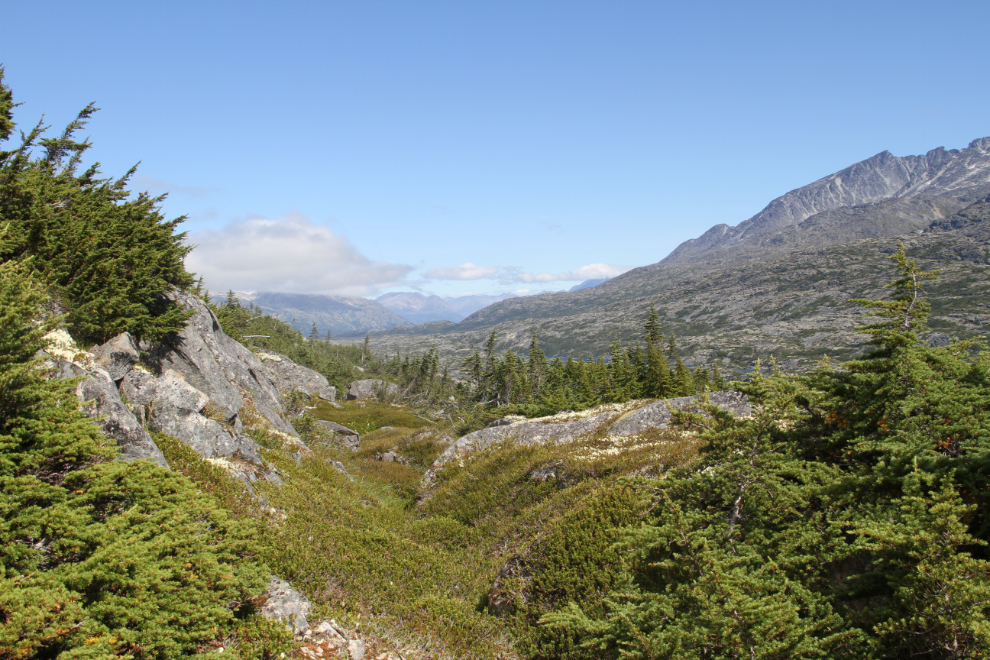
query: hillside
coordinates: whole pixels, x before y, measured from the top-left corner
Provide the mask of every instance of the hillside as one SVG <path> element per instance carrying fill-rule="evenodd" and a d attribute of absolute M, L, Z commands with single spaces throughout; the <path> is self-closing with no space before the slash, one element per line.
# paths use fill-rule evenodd
<path fill-rule="evenodd" d="M 853 331 L 862 313 L 849 299 L 881 296 L 888 271 L 881 258 L 895 249 L 897 240 L 903 240 L 908 252 L 926 268 L 943 270 L 940 279 L 926 286 L 933 305 L 932 328 L 942 336 L 979 334 L 987 320 L 987 255 L 990 248 L 990 228 L 983 221 L 990 203 L 984 200 L 900 237 L 865 238 L 831 246 L 799 249 L 757 259 L 720 259 L 683 263 L 661 263 L 635 269 L 595 287 L 571 293 L 548 294 L 507 300 L 482 310 L 437 334 L 435 329 L 409 330 L 409 334 L 372 333 L 374 348 L 385 351 L 417 351 L 434 344 L 449 359 L 457 363 L 482 344 L 494 328 L 499 333 L 499 349 L 524 351 L 534 329 L 547 353 L 604 355 L 612 341 L 632 342 L 638 336 L 649 305 L 655 303 L 665 329 L 676 333 L 681 351 L 689 364 L 705 364 L 716 358 L 728 368 L 743 372 L 758 358 L 773 356 L 793 366 L 810 364 L 825 353 L 842 358 L 856 354 L 859 341 Z M 888 210 L 903 206 L 900 201 L 873 206 Z M 857 208 L 842 210 L 847 217 L 857 217 Z M 914 222 L 899 215 L 898 223 Z"/>

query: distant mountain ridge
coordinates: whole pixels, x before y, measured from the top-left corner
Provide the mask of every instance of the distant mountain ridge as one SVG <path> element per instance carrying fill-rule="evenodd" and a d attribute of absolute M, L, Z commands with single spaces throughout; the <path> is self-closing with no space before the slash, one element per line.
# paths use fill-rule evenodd
<path fill-rule="evenodd" d="M 815 216 L 820 224 L 828 224 L 828 212 L 845 207 L 862 207 L 892 199 L 909 200 L 935 199 L 949 212 L 939 217 L 946 217 L 990 193 L 990 136 L 972 141 L 965 150 L 950 150 L 940 147 L 918 156 L 897 157 L 886 151 L 776 198 L 756 215 L 734 227 L 723 224 L 716 225 L 699 237 L 684 242 L 660 262 L 667 264 L 685 263 L 705 258 L 734 258 L 751 255 L 754 250 L 766 252 L 812 246 L 791 244 L 783 233 Z M 853 236 L 847 231 L 833 231 L 831 239 L 813 246 L 819 247 L 870 236 Z M 912 228 L 891 226 L 885 235 L 896 235 Z M 940 218 L 933 215 L 923 225 Z M 860 213 L 860 225 L 868 214 Z"/>
<path fill-rule="evenodd" d="M 517 294 L 506 293 L 497 295 L 475 294 L 452 297 L 444 297 L 444 301 L 452 308 L 465 317 L 492 304 L 511 298 L 518 297 Z"/>
<path fill-rule="evenodd" d="M 401 316 L 413 324 L 419 324 L 437 321 L 450 321 L 455 323 L 461 321 L 465 316 L 454 309 L 443 299 L 435 295 L 428 296 L 415 292 L 396 292 L 383 294 L 374 300 Z"/>
<path fill-rule="evenodd" d="M 570 288 L 567 292 L 573 292 L 593 287 L 603 283 L 611 278 L 598 278 L 596 279 L 589 279 L 582 282 Z"/>
<path fill-rule="evenodd" d="M 636 342 L 649 306 L 654 303 L 665 329 L 675 332 L 685 360 L 698 365 L 716 358 L 740 370 L 757 357 L 809 361 L 836 347 L 849 357 L 861 350 L 855 329 L 862 313 L 849 299 L 886 297 L 891 268 L 885 259 L 901 239 L 924 269 L 943 269 L 940 279 L 928 286 L 933 309 L 932 328 L 941 339 L 985 333 L 990 322 L 990 178 L 990 138 L 980 138 L 963 150 L 934 149 L 923 156 L 893 157 L 888 151 L 775 199 L 757 215 L 735 227 L 720 225 L 682 245 L 663 261 L 629 271 L 591 288 L 508 299 L 478 310 L 456 325 L 374 332 L 376 350 L 417 351 L 434 344 L 449 360 L 463 360 L 496 329 L 500 349 L 524 350 L 535 330 L 546 352 L 603 355 L 612 341 Z"/>
<path fill-rule="evenodd" d="M 272 292 L 262 292 L 253 296 L 252 302 L 266 313 L 277 316 L 307 336 L 315 324 L 321 337 L 325 337 L 328 330 L 334 335 L 385 329 L 411 324 L 406 319 L 376 301 L 363 298 L 309 294 L 292 294 Z"/>

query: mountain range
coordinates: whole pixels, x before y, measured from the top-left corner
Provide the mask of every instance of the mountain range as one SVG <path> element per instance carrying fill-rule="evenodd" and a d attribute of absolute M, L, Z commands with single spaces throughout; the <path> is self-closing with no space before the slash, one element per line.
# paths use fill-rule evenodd
<path fill-rule="evenodd" d="M 534 329 L 548 353 L 605 354 L 611 341 L 635 342 L 651 302 L 660 313 L 665 330 L 674 332 L 687 363 L 702 364 L 718 359 L 728 367 L 744 371 L 757 358 L 775 358 L 806 367 L 825 352 L 840 359 L 864 351 L 854 327 L 861 322 L 862 311 L 850 298 L 882 297 L 893 270 L 885 260 L 900 240 L 924 268 L 942 268 L 941 278 L 926 287 L 933 306 L 932 341 L 983 333 L 990 300 L 990 223 L 984 222 L 990 208 L 990 138 L 981 138 L 962 150 L 935 149 L 921 156 L 895 157 L 887 151 L 774 199 L 759 213 L 735 226 L 717 225 L 698 238 L 684 242 L 659 263 L 635 269 L 592 287 L 569 292 L 510 298 L 479 310 L 453 325 L 372 332 L 374 349 L 409 352 L 434 344 L 450 360 L 464 359 L 496 329 L 501 349 L 525 350 Z"/>
<path fill-rule="evenodd" d="M 373 300 L 364 298 L 315 294 L 294 294 L 274 292 L 247 293 L 237 292 L 236 296 L 243 303 L 251 303 L 266 313 L 277 317 L 308 336 L 315 324 L 320 337 L 326 337 L 328 331 L 334 336 L 363 337 L 367 331 L 395 329 L 399 332 L 421 324 L 434 324 L 438 322 L 455 323 L 488 305 L 514 296 L 514 294 L 488 295 L 469 295 L 441 298 L 434 295 L 427 296 L 416 292 L 386 293 Z M 434 331 L 438 326 L 428 325 L 419 331 Z M 210 292 L 216 297 L 221 297 L 215 292 Z"/>

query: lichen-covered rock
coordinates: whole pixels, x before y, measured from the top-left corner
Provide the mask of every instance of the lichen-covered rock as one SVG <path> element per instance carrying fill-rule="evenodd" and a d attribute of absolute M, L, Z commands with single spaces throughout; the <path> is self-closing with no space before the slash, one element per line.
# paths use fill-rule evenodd
<path fill-rule="evenodd" d="M 287 629 L 297 635 L 302 635 L 309 630 L 307 618 L 312 608 L 310 601 L 298 591 L 291 587 L 289 583 L 274 576 L 270 576 L 266 591 L 262 597 L 265 601 L 260 610 L 261 615 L 269 619 L 285 622 Z"/>
<path fill-rule="evenodd" d="M 662 400 L 640 407 L 616 422 L 609 430 L 609 435 L 632 435 L 650 428 L 668 428 L 674 410 L 699 410 L 700 397 L 694 396 Z M 745 416 L 753 413 L 747 396 L 739 392 L 729 390 L 708 393 L 709 402 L 737 416 Z"/>
<path fill-rule="evenodd" d="M 208 418 L 193 410 L 181 408 L 164 401 L 160 403 L 156 401 L 148 418 L 148 425 L 151 430 L 167 434 L 180 440 L 206 458 L 233 456 L 237 451 L 239 444 L 233 434 L 217 421 Z"/>
<path fill-rule="evenodd" d="M 331 421 L 322 420 L 318 420 L 314 423 L 319 427 L 334 434 L 335 438 L 353 451 L 357 451 L 360 447 L 361 438 L 359 433 L 349 428 Z"/>
<path fill-rule="evenodd" d="M 155 403 L 171 405 L 186 410 L 197 412 L 202 411 L 210 401 L 207 395 L 188 384 L 182 376 L 173 370 L 167 370 L 158 381 L 156 390 Z"/>
<path fill-rule="evenodd" d="M 116 386 L 108 373 L 100 367 L 84 368 L 77 363 L 62 359 L 57 359 L 57 378 L 84 378 L 77 385 L 75 393 L 83 404 L 82 410 L 97 422 L 106 437 L 115 440 L 121 451 L 120 460 L 129 461 L 143 459 L 149 459 L 167 468 L 168 464 L 163 454 L 129 408 L 122 401 Z"/>
<path fill-rule="evenodd" d="M 250 392 L 255 407 L 277 430 L 293 435 L 298 435 L 289 422 L 284 419 L 276 377 L 251 351 L 225 334 L 213 312 L 199 299 L 187 292 L 175 291 L 170 294 L 171 298 L 194 313 L 181 332 L 166 337 L 161 343 L 142 345 L 148 352 L 147 360 L 159 374 L 171 369 L 181 375 L 188 384 L 207 395 L 224 419 L 239 429 L 238 414 L 244 405 L 243 391 Z"/>
<path fill-rule="evenodd" d="M 480 451 L 492 445 L 508 440 L 523 445 L 559 445 L 569 443 L 598 429 L 621 414 L 623 408 L 613 405 L 593 409 L 590 414 L 584 415 L 580 413 L 561 415 L 509 423 L 504 425 L 488 427 L 465 435 L 452 444 L 439 456 L 423 478 L 424 485 L 433 484 L 437 472 L 444 464 L 453 459 Z"/>
<path fill-rule="evenodd" d="M 133 406 L 147 406 L 155 399 L 158 389 L 158 378 L 148 373 L 137 370 L 130 370 L 123 378 L 120 384 L 120 393 L 127 403 Z"/>
<path fill-rule="evenodd" d="M 699 410 L 700 396 L 662 400 L 655 402 L 633 401 L 621 404 L 609 404 L 578 413 L 559 413 L 553 416 L 534 419 L 504 418 L 497 420 L 498 424 L 467 434 L 449 446 L 437 459 L 423 477 L 423 486 L 429 486 L 435 481 L 437 473 L 447 461 L 476 452 L 503 441 L 510 441 L 522 445 L 558 445 L 570 443 L 597 430 L 602 431 L 611 436 L 632 436 L 648 429 L 662 429 L 668 426 L 672 417 L 672 409 L 680 410 L 691 409 Z M 738 416 L 752 414 L 746 395 L 733 391 L 721 391 L 708 394 L 709 402 Z"/>
<path fill-rule="evenodd" d="M 283 393 L 300 391 L 310 395 L 315 395 L 326 401 L 335 402 L 336 398 L 336 387 L 330 386 L 327 379 L 317 371 L 299 365 L 284 355 L 267 350 L 257 352 L 258 356 L 276 377 L 279 389 Z"/>
<path fill-rule="evenodd" d="M 176 438 L 189 446 L 206 458 L 220 458 L 237 457 L 258 465 L 263 465 L 257 444 L 248 437 L 234 431 L 218 421 L 201 413 L 210 401 L 206 395 L 185 382 L 181 375 L 172 370 L 168 370 L 156 383 L 155 396 L 149 407 L 148 425 L 152 430 L 161 432 Z"/>
<path fill-rule="evenodd" d="M 396 396 L 399 390 L 397 385 L 380 379 L 365 379 L 354 381 L 350 383 L 347 395 L 347 400 L 353 400 L 369 398 L 374 398 L 383 393 L 387 398 Z"/>
<path fill-rule="evenodd" d="M 99 346 L 94 347 L 90 352 L 94 357 L 95 363 L 106 370 L 113 382 L 119 382 L 133 367 L 140 359 L 139 347 L 130 333 L 125 332 L 118 335 L 109 341 Z"/>

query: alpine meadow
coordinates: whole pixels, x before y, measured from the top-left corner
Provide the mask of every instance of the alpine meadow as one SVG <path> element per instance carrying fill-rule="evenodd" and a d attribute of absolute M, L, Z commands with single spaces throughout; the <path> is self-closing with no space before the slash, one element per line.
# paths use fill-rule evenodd
<path fill-rule="evenodd" d="M 566 292 L 495 299 L 481 310 L 415 325 L 389 309 L 336 297 L 317 310 L 318 296 L 281 295 L 308 314 L 303 332 L 271 312 L 277 293 L 211 295 L 210 282 L 184 265 L 195 245 L 163 208 L 165 197 L 133 190 L 136 168 L 112 178 L 84 162 L 93 146 L 78 136 L 98 109 L 90 104 L 61 132 L 24 121 L 0 70 L 0 660 L 55 659 L 285 658 L 543 660 L 972 659 L 990 657 L 990 352 L 985 341 L 990 273 L 990 139 L 900 159 L 883 154 L 779 198 L 740 227 L 719 226 L 681 245 L 665 261 Z M 384 297 L 432 320 L 411 295 Z M 340 338 L 316 326 L 318 320 L 350 329 Z"/>

